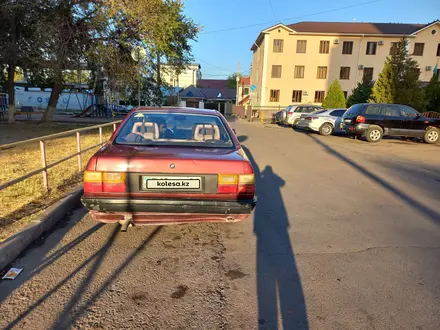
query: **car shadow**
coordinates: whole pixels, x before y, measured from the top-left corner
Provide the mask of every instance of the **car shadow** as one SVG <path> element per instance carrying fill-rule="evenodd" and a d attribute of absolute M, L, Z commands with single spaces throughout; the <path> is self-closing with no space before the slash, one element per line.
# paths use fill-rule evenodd
<path fill-rule="evenodd" d="M 440 226 L 440 213 L 433 209 L 419 202 L 384 179 L 375 174 L 371 171 L 336 150 L 313 135 L 308 135 L 312 140 L 319 145 L 327 152 L 353 168 L 366 177 L 378 184 L 404 202 L 404 203 L 423 215 L 434 223 Z"/>
<path fill-rule="evenodd" d="M 272 167 L 268 166 L 261 172 L 249 149 L 242 146 L 252 164 L 255 173 L 258 201 L 254 216 L 254 233 L 257 239 L 257 249 L 256 253 L 257 275 L 258 322 L 260 329 L 276 329 L 282 327 L 278 324 L 280 317 L 283 329 L 308 329 L 307 311 L 300 277 L 288 231 L 289 223 L 287 212 L 281 194 L 281 187 L 285 186 L 285 181 L 273 171 Z"/>

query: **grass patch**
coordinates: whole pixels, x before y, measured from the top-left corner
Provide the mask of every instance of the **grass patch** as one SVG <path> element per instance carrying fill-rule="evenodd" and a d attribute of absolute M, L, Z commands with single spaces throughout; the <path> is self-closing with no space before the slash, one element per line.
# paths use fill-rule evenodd
<path fill-rule="evenodd" d="M 5 239 L 18 230 L 24 225 L 33 219 L 46 208 L 61 197 L 75 189 L 82 180 L 82 172 L 78 172 L 77 156 L 48 170 L 49 193 L 44 190 L 42 174 L 38 174 L 12 186 L 0 191 L 0 241 Z M 0 151 L 0 185 L 42 167 L 39 142 Z M 1 125 L 2 137 L 2 144 L 40 136 L 52 134 L 63 131 L 84 127 L 86 125 L 72 125 L 50 124 L 40 125 L 33 123 L 20 124 L 16 125 Z M 46 141 L 47 164 L 52 163 L 77 152 L 76 134 L 70 136 Z M 99 143 L 99 133 L 97 128 L 86 132 L 81 132 L 81 148 L 85 149 Z M 98 148 L 82 153 L 82 169 L 84 169 L 89 159 Z M 103 141 L 108 140 L 113 130 L 111 126 L 103 128 Z M 9 140 L 4 137 L 10 136 Z"/>

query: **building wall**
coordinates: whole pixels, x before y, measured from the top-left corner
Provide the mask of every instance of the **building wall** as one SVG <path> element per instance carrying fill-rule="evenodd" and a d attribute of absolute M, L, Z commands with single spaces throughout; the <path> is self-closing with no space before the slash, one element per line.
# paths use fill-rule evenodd
<path fill-rule="evenodd" d="M 265 35 L 260 48 L 266 47 L 263 58 L 258 59 L 259 48 L 255 49 L 253 55 L 251 83 L 257 85 L 257 97 L 253 97 L 251 104 L 265 106 L 286 106 L 292 103 L 292 94 L 294 90 L 303 91 L 301 103 L 314 103 L 315 91 L 327 91 L 329 86 L 335 79 L 339 79 L 341 66 L 350 67 L 350 74 L 349 79 L 339 80 L 343 90 L 347 91 L 349 95 L 358 82 L 362 81 L 364 70 L 358 69 L 361 64 L 364 68 L 373 67 L 373 80 L 377 79 L 383 68 L 386 57 L 390 55 L 391 42 L 397 42 L 402 38 L 398 36 L 334 36 L 291 33 L 288 29 L 281 27 L 270 31 Z M 432 76 L 432 71 L 426 71 L 427 66 L 434 67 L 440 58 L 436 56 L 437 48 L 440 41 L 440 24 L 421 32 L 417 36 L 409 38 L 410 43 L 409 50 L 411 55 L 414 50 L 414 43 L 419 42 L 425 43 L 424 56 L 412 56 L 418 62 L 421 70 L 420 81 L 428 81 Z M 279 53 L 273 52 L 273 39 L 284 39 L 283 52 Z M 342 54 L 343 41 L 353 41 L 353 53 L 349 55 Z M 366 55 L 367 42 L 383 42 L 377 46 L 375 55 Z M 307 40 L 307 53 L 296 53 L 297 40 Z M 294 69 L 297 64 L 305 67 L 304 78 L 294 78 Z M 317 72 L 318 66 L 327 66 L 327 79 L 317 79 Z M 329 42 L 329 54 L 319 54 L 320 40 Z M 272 65 L 282 65 L 281 78 L 272 78 Z M 270 90 L 280 90 L 280 97 L 278 102 L 270 102 Z M 438 30 L 435 36 L 430 32 L 434 29 Z M 264 79 L 264 69 L 266 63 L 266 74 Z"/>
<path fill-rule="evenodd" d="M 251 104 L 254 105 L 261 104 L 262 77 L 264 64 L 266 63 L 264 57 L 264 52 L 265 46 L 263 38 L 263 42 L 256 46 L 256 48 L 253 53 L 252 65 L 251 78 L 251 85 L 255 84 L 257 87 L 255 91 L 251 95 Z"/>
<path fill-rule="evenodd" d="M 174 87 L 178 87 L 185 88 L 191 85 L 197 85 L 197 80 L 201 79 L 201 71 L 199 65 L 195 64 L 196 65 L 191 65 L 178 76 L 169 66 L 165 65 L 162 66 L 163 68 L 161 75 L 162 75 L 162 79 L 170 85 Z"/>

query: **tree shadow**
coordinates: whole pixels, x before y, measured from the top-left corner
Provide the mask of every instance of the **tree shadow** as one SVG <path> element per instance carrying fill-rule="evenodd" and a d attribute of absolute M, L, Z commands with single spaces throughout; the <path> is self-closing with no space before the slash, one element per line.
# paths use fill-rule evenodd
<path fill-rule="evenodd" d="M 91 295 L 84 303 L 79 305 L 80 301 L 84 298 L 84 294 L 89 288 L 96 274 L 99 270 L 113 244 L 117 238 L 120 229 L 120 225 L 115 225 L 106 242 L 103 246 L 78 266 L 66 277 L 54 286 L 5 327 L 5 329 L 12 329 L 22 321 L 39 306 L 48 299 L 74 277 L 78 274 L 91 263 L 91 265 L 81 282 L 76 291 L 64 305 L 63 313 L 59 315 L 57 319 L 51 328 L 56 329 L 65 329 L 70 327 L 80 316 L 86 312 L 89 307 L 93 304 L 108 287 L 135 258 L 159 232 L 162 227 L 160 226 L 156 227 L 143 241 L 125 260 L 121 265 L 117 267 L 104 283 L 94 292 Z"/>
<path fill-rule="evenodd" d="M 334 149 L 313 135 L 308 135 L 312 140 L 319 145 L 324 148 L 325 151 L 334 156 L 343 162 L 347 164 L 359 172 L 366 177 L 378 184 L 386 190 L 393 194 L 407 205 L 411 207 L 415 210 L 423 215 L 434 223 L 440 226 L 440 213 L 433 209 L 419 202 L 384 179 L 383 179 L 372 172 Z"/>
<path fill-rule="evenodd" d="M 261 172 L 249 149 L 243 146 L 246 153 L 254 168 L 257 188 L 258 201 L 254 216 L 254 232 L 257 238 L 257 285 L 258 307 L 258 319 L 259 329 L 276 329 L 282 327 L 278 325 L 280 317 L 283 329 L 308 329 L 307 311 L 300 277 L 297 267 L 288 231 L 289 225 L 287 211 L 284 205 L 280 189 L 285 185 L 285 181 L 273 171 L 272 167 L 268 166 Z"/>
<path fill-rule="evenodd" d="M 24 283 L 29 281 L 49 266 L 96 232 L 101 228 L 103 224 L 97 224 L 84 232 L 71 241 L 48 256 L 40 259 L 38 255 L 46 256 L 75 225 L 77 223 L 71 219 L 67 221 L 61 221 L 26 248 L 11 264 L 6 267 L 4 271 L 15 265 L 23 266 L 23 273 L 12 282 L 2 282 L 0 285 L 0 303 L 4 301 L 13 291 Z M 85 209 L 75 211 L 85 215 Z M 28 253 L 35 253 L 37 257 L 32 254 L 29 259 Z M 21 260 L 27 257 L 24 264 Z"/>

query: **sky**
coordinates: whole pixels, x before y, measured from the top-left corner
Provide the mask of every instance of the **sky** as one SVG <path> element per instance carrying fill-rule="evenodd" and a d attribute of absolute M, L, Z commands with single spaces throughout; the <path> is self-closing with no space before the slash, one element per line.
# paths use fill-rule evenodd
<path fill-rule="evenodd" d="M 291 0 L 183 0 L 185 7 L 184 11 L 186 15 L 194 20 L 202 29 L 193 45 L 194 62 L 201 64 L 203 79 L 224 79 L 238 69 L 238 63 L 240 63 L 240 71 L 244 74 L 249 73 L 252 55 L 251 46 L 262 30 L 277 23 L 291 24 L 302 21 L 328 21 L 351 22 L 355 19 L 360 22 L 428 23 L 440 18 L 440 0 L 341 0 L 337 1 L 325 0 L 296 1 Z"/>

